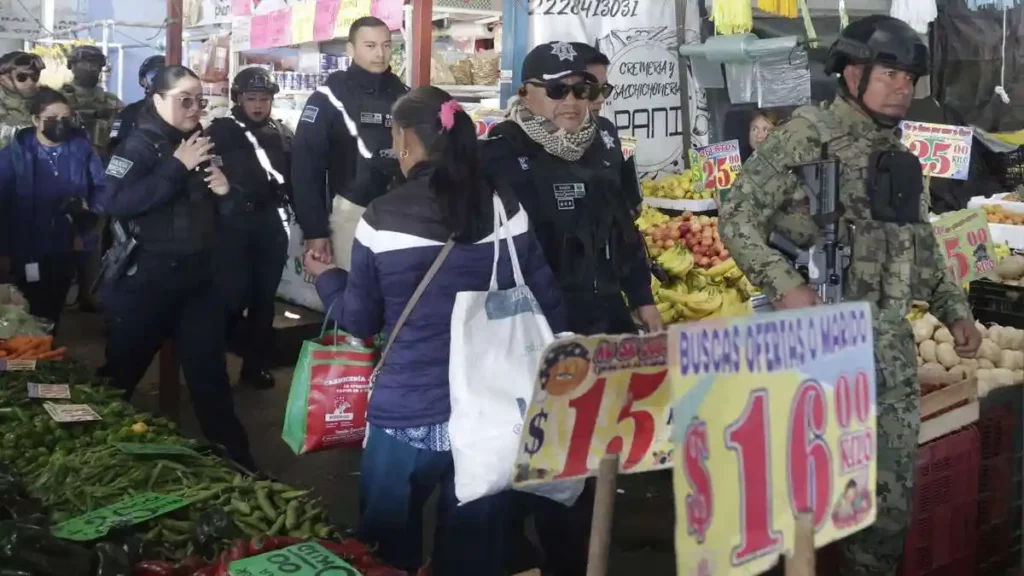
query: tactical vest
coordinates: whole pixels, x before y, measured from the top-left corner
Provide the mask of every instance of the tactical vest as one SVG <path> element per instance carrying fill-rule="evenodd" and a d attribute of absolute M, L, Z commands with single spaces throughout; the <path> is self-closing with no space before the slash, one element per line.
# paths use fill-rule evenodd
<path fill-rule="evenodd" d="M 108 145 L 113 124 L 121 105 L 116 96 L 105 91 L 100 87 L 89 90 L 76 87 L 71 84 L 66 84 L 61 88 L 68 99 L 70 107 L 79 117 L 95 149 L 104 153 Z"/>
<path fill-rule="evenodd" d="M 4 147 L 9 144 L 19 130 L 32 125 L 31 116 L 28 110 L 28 99 L 0 87 L 0 148 Z"/>
<path fill-rule="evenodd" d="M 528 207 L 530 220 L 557 281 L 564 291 L 613 295 L 621 292 L 621 280 L 628 272 L 622 263 L 630 261 L 630 255 L 641 249 L 635 227 L 629 217 L 630 209 L 621 192 L 622 156 L 620 147 L 602 137 L 600 128 L 594 141 L 579 161 L 569 162 L 548 153 L 539 146 L 527 144 L 520 149 L 519 167 L 528 172 L 535 188 L 535 204 Z M 494 183 L 516 197 L 523 197 L 522 192 L 514 190 L 510 181 Z"/>
<path fill-rule="evenodd" d="M 356 143 L 357 153 L 350 174 L 354 174 L 350 181 L 341 186 L 340 193 L 346 199 L 364 208 L 373 200 L 385 193 L 389 184 L 399 171 L 399 165 L 392 148 L 391 128 L 392 124 L 391 110 L 394 100 L 359 91 L 356 86 L 346 83 L 342 94 L 335 95 L 328 86 L 322 86 L 316 90 L 325 95 L 341 116 L 347 132 Z"/>
<path fill-rule="evenodd" d="M 847 271 L 847 300 L 869 301 L 885 317 L 902 318 L 907 314 L 913 300 L 928 300 L 932 294 L 934 270 L 944 268 L 932 227 L 927 221 L 927 200 L 922 193 L 922 223 L 896 223 L 880 221 L 873 217 L 870 203 L 869 178 L 869 161 L 872 153 L 879 150 L 880 142 L 854 136 L 836 112 L 805 105 L 794 112 L 792 117 L 806 119 L 815 127 L 822 143 L 827 143 L 829 156 L 837 158 L 840 164 L 840 197 L 845 209 L 840 226 L 840 234 L 843 241 L 852 246 L 851 264 Z M 885 150 L 906 151 L 895 135 L 881 143 Z"/>
<path fill-rule="evenodd" d="M 204 179 L 206 173 L 201 170 L 194 170 L 189 172 L 184 185 L 187 190 L 175 196 L 172 201 L 134 218 L 131 227 L 143 250 L 154 253 L 188 255 L 208 249 L 212 243 L 216 224 L 216 207 L 214 197 Z M 136 130 L 158 153 L 158 158 L 151 171 L 169 156 L 173 155 L 176 146 L 161 135 L 144 127 L 140 127 Z"/>

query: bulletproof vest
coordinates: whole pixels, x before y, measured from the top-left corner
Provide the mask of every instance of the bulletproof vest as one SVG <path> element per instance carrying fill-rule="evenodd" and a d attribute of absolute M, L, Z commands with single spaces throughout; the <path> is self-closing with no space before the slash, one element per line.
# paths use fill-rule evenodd
<path fill-rule="evenodd" d="M 69 84 L 65 84 L 62 89 L 72 109 L 79 117 L 85 130 L 96 149 L 102 151 L 106 150 L 114 120 L 121 106 L 116 96 L 107 92 L 98 86 L 92 89 L 86 89 Z"/>
<path fill-rule="evenodd" d="M 238 130 L 237 144 L 234 136 L 231 140 L 233 145 L 245 150 L 246 154 L 237 158 L 245 163 L 244 167 L 225 167 L 230 170 L 229 179 L 237 177 L 240 182 L 244 182 L 245 196 L 248 201 L 260 204 L 280 204 L 284 199 L 281 194 L 288 175 L 281 172 L 278 168 L 285 171 L 287 149 L 289 144 L 283 132 L 283 128 L 271 119 L 261 126 L 250 127 L 232 115 L 220 121 L 232 122 Z M 238 168 L 244 168 L 244 174 L 239 174 Z"/>
<path fill-rule="evenodd" d="M 158 253 L 188 255 L 208 249 L 212 243 L 216 226 L 216 206 L 213 194 L 204 180 L 205 172 L 200 169 L 190 172 L 185 182 L 186 191 L 175 196 L 172 201 L 135 218 L 131 227 L 136 238 L 145 251 Z M 159 153 L 159 158 L 154 164 L 153 169 L 167 157 L 173 155 L 176 145 L 171 143 L 164 135 L 148 127 L 140 126 L 135 130 Z"/>
<path fill-rule="evenodd" d="M 839 197 L 844 209 L 840 224 L 841 239 L 852 247 L 851 264 L 847 271 L 847 300 L 866 301 L 877 307 L 883 317 L 901 318 L 908 314 L 912 300 L 929 300 L 933 286 L 932 273 L 944 267 L 931 226 L 927 221 L 927 198 L 924 192 L 920 164 L 893 133 L 879 130 L 866 134 L 857 132 L 849 116 L 855 113 L 849 103 L 839 102 L 826 110 L 806 105 L 794 111 L 793 118 L 807 120 L 814 126 L 823 144 L 827 143 L 828 156 L 838 158 L 841 167 Z M 902 209 L 893 210 L 889 198 L 902 203 Z"/>
<path fill-rule="evenodd" d="M 392 148 L 391 128 L 392 124 L 391 109 L 399 94 L 387 95 L 367 93 L 354 83 L 345 81 L 339 94 L 335 94 L 328 86 L 321 86 L 317 91 L 324 94 L 341 115 L 347 132 L 356 143 L 357 153 L 349 173 L 355 175 L 347 183 L 331 183 L 331 189 L 335 190 L 348 200 L 360 206 L 367 206 L 370 202 L 383 194 L 392 180 L 399 173 L 399 165 Z"/>
<path fill-rule="evenodd" d="M 28 100 L 16 93 L 9 91 L 0 85 L 0 148 L 6 146 L 14 137 L 18 130 L 32 125 L 31 116 L 28 110 Z"/>
<path fill-rule="evenodd" d="M 535 205 L 528 206 L 530 220 L 550 266 L 563 290 L 611 295 L 621 292 L 621 280 L 628 272 L 623 265 L 640 247 L 638 234 L 629 216 L 630 208 L 621 192 L 622 158 L 621 149 L 599 129 L 594 141 L 579 161 L 569 162 L 550 154 L 531 142 L 520 147 L 519 168 L 530 173 L 535 187 Z M 517 197 L 524 197 L 523 193 L 510 190 Z M 508 183 L 496 182 L 500 188 Z"/>

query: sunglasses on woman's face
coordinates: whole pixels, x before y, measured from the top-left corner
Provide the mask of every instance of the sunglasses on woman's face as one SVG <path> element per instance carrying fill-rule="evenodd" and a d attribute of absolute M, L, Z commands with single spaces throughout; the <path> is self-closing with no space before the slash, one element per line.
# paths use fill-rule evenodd
<path fill-rule="evenodd" d="M 196 97 L 188 95 L 173 95 L 172 97 L 176 99 L 184 110 L 188 111 L 197 107 L 201 110 L 205 109 L 208 103 L 207 99 L 202 97 Z"/>
<path fill-rule="evenodd" d="M 580 82 L 573 84 L 555 81 L 542 82 L 536 81 L 531 81 L 527 83 L 534 86 L 544 87 L 546 96 L 554 100 L 562 100 L 568 97 L 571 92 L 577 100 L 593 100 L 597 98 L 599 91 L 598 87 L 593 84 L 586 82 Z"/>
<path fill-rule="evenodd" d="M 614 91 L 615 85 L 608 83 L 606 83 L 600 86 L 599 93 L 602 97 L 606 99 L 610 97 Z"/>
<path fill-rule="evenodd" d="M 33 82 L 38 82 L 40 78 L 40 74 L 37 70 L 36 72 L 17 72 L 13 74 L 14 79 L 19 83 L 23 83 L 31 80 Z"/>

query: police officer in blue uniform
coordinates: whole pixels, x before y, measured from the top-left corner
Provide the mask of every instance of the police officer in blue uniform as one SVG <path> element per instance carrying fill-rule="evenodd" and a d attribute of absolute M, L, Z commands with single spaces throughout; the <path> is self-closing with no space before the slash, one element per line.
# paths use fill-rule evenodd
<path fill-rule="evenodd" d="M 332 73 L 322 87 L 309 97 L 297 125 L 292 164 L 293 202 L 297 220 L 303 233 L 306 248 L 316 260 L 348 270 L 355 229 L 368 203 L 382 195 L 398 172 L 398 163 L 392 154 L 391 119 L 392 105 L 409 90 L 391 71 L 391 33 L 386 23 L 374 17 L 363 17 L 352 23 L 349 33 L 349 49 L 354 62 L 348 70 Z"/>
<path fill-rule="evenodd" d="M 165 66 L 165 57 L 161 55 L 154 55 L 144 60 L 139 69 L 138 78 L 139 85 L 143 88 L 145 95 L 143 99 L 129 104 L 123 108 L 114 120 L 109 136 L 108 145 L 108 156 L 126 139 L 135 126 L 140 111 L 147 101 L 154 78 L 159 69 Z"/>
<path fill-rule="evenodd" d="M 212 144 L 202 133 L 199 116 L 205 103 L 197 75 L 183 66 L 166 66 L 154 78 L 153 93 L 140 112 L 136 128 L 116 150 L 107 167 L 109 197 L 103 205 L 108 216 L 127 229 L 138 245 L 131 255 L 130 266 L 110 277 L 109 269 L 101 295 L 109 323 L 107 376 L 130 397 L 164 340 L 172 339 L 181 363 L 201 429 L 208 440 L 225 446 L 230 456 L 243 466 L 255 468 L 245 431 L 235 412 L 227 373 L 223 301 L 215 283 L 215 238 L 218 216 L 218 197 L 228 194 L 230 186 L 223 172 L 217 167 Z"/>
<path fill-rule="evenodd" d="M 229 116 L 212 120 L 207 132 L 223 161 L 224 170 L 232 189 L 222 200 L 224 204 L 220 243 L 221 263 L 218 277 L 228 308 L 228 336 L 245 316 L 243 364 L 240 376 L 241 382 L 258 389 L 271 388 L 275 383 L 268 369 L 273 346 L 276 293 L 287 258 L 287 237 L 279 209 L 284 206 L 289 194 L 289 159 L 292 136 L 287 128 L 270 117 L 273 99 L 279 88 L 267 71 L 256 66 L 239 71 L 232 84 L 230 94 L 234 105 Z"/>

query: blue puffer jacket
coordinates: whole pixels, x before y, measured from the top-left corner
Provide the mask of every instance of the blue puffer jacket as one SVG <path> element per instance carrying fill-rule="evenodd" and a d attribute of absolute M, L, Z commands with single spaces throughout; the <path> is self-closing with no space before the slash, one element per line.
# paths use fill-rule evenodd
<path fill-rule="evenodd" d="M 102 164 L 85 133 L 81 132 L 59 146 L 48 150 L 58 152 L 52 158 L 37 140 L 34 128 L 27 128 L 18 132 L 12 142 L 0 151 L 0 257 L 5 256 L 10 258 L 15 268 L 51 253 L 72 252 L 75 233 L 69 220 L 59 213 L 59 205 L 67 196 L 82 197 L 93 211 L 100 212 L 105 188 L 105 178 Z M 83 235 L 84 249 L 95 247 L 96 233 Z"/>
<path fill-rule="evenodd" d="M 371 203 L 358 226 L 352 253 L 352 270 L 348 274 L 336 268 L 321 275 L 315 283 L 321 298 L 344 330 L 362 339 L 390 333 L 418 285 L 449 237 L 432 193 L 428 187 L 429 170 L 410 174 L 409 181 Z M 457 292 L 488 290 L 494 255 L 492 234 L 472 244 L 456 244 L 400 330 L 377 379 L 368 412 L 370 423 L 381 428 L 407 428 L 447 422 L 450 414 L 449 377 L 450 324 Z M 565 329 L 565 314 L 559 289 L 538 243 L 529 228 L 527 215 L 513 198 L 503 198 L 524 278 L 539 304 L 555 334 Z M 499 288 L 506 289 L 515 285 L 507 247 L 503 240 L 499 265 Z"/>

